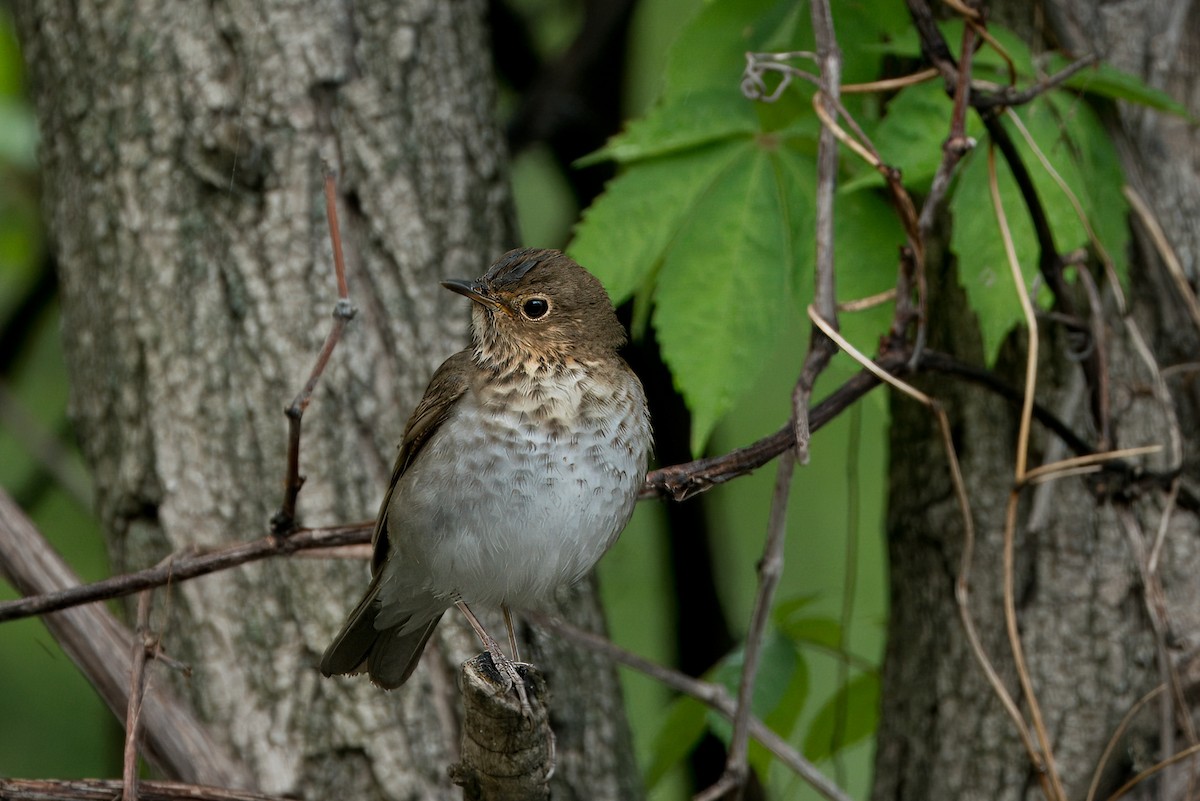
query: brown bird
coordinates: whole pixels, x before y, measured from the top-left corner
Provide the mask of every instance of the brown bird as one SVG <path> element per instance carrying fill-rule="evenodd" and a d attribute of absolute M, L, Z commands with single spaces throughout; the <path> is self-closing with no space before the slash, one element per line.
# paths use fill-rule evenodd
<path fill-rule="evenodd" d="M 323 675 L 357 673 L 365 667 L 374 683 L 395 689 L 410 677 L 441 615 L 452 605 L 459 605 L 502 670 L 524 690 L 512 668 L 467 605 L 499 606 L 504 612 L 514 659 L 518 659 L 509 608 L 535 608 L 545 603 L 559 586 L 577 581 L 591 570 L 628 522 L 645 477 L 651 432 L 644 392 L 637 377 L 617 353 L 626 337 L 600 282 L 559 251 L 524 249 L 508 252 L 477 281 L 447 280 L 442 285 L 473 300 L 471 344 L 442 363 L 408 422 L 373 535 L 372 582 L 321 660 Z"/>

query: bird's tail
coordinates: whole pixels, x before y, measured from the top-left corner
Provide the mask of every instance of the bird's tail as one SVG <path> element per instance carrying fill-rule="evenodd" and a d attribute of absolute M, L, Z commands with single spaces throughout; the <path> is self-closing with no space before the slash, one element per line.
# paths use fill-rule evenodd
<path fill-rule="evenodd" d="M 320 669 L 324 676 L 359 673 L 365 667 L 374 683 L 386 689 L 393 689 L 403 684 L 413 673 L 427 642 L 441 617 L 441 613 L 414 627 L 409 619 L 404 619 L 396 625 L 378 629 L 375 624 L 379 612 L 378 585 L 374 582 L 366 595 L 350 615 L 340 632 L 325 652 L 320 663 Z"/>

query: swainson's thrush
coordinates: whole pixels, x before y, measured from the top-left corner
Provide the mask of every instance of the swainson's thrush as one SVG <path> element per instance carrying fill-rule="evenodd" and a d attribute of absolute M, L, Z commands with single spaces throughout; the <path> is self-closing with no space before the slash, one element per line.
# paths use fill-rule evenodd
<path fill-rule="evenodd" d="M 326 676 L 367 670 L 375 684 L 392 689 L 408 680 L 441 615 L 458 603 L 495 658 L 495 646 L 466 605 L 501 606 L 515 651 L 508 609 L 542 606 L 559 586 L 581 579 L 612 545 L 630 517 L 645 476 L 651 431 L 642 384 L 616 352 L 626 338 L 601 283 L 559 251 L 525 249 L 508 252 L 477 281 L 451 280 L 442 285 L 473 300 L 471 345 L 444 361 L 407 424 L 392 477 L 375 525 L 371 583 L 319 665 Z"/>

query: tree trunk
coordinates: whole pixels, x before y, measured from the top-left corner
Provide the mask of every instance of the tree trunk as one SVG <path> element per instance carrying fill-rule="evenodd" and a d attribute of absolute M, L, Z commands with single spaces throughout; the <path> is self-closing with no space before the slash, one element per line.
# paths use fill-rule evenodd
<path fill-rule="evenodd" d="M 1200 521 L 1194 503 L 1197 487 L 1197 395 L 1193 372 L 1167 374 L 1170 403 L 1159 403 L 1154 394 L 1156 377 L 1139 347 L 1134 326 L 1142 333 L 1159 367 L 1194 361 L 1199 334 L 1142 227 L 1136 223 L 1129 296 L 1133 325 L 1120 318 L 1107 288 L 1105 335 L 1116 448 L 1161 443 L 1165 449 L 1142 463 L 1161 472 L 1182 466 L 1180 503 L 1171 508 L 1165 486 L 1100 486 L 1093 475 L 1063 479 L 1023 491 L 1015 535 L 1015 597 L 1021 640 L 1067 799 L 1084 799 L 1103 750 L 1127 710 L 1174 671 L 1195 719 L 1200 639 Z M 893 402 L 889 528 L 892 602 L 874 799 L 1018 799 L 1043 797 L 1014 726 L 970 651 L 955 605 L 954 584 L 963 547 L 963 530 L 935 428 L 926 410 L 898 397 Z M 991 660 L 1028 720 L 1003 619 L 1001 567 L 1005 507 L 1013 481 L 1018 409 L 982 390 L 939 379 L 924 386 L 949 409 L 978 534 L 971 585 L 971 613 Z M 1048 9 L 1060 40 L 1077 53 L 1094 52 L 1200 110 L 1200 90 L 1195 80 L 1200 43 L 1200 7 L 1166 0 L 1111 4 L 1058 0 Z M 1200 260 L 1200 178 L 1194 168 L 1200 153 L 1200 135 L 1183 121 L 1124 106 L 1112 118 L 1131 185 L 1150 202 L 1193 280 Z M 1109 761 L 1096 797 L 1104 798 L 1139 771 L 1192 743 L 1167 693 L 1146 704 Z M 1037 399 L 1092 441 L 1097 442 L 1079 363 L 1064 356 L 1070 345 L 1052 323 L 1043 324 Z M 982 351 L 951 265 L 934 266 L 938 288 L 932 301 L 932 344 L 978 364 Z M 1186 766 L 1141 784 L 1130 797 L 1185 798 L 1189 779 Z M 1026 336 L 1012 337 L 999 366 L 1014 386 L 1021 386 Z M 1030 466 L 1071 456 L 1049 434 L 1035 433 Z M 1143 568 L 1165 514 L 1165 539 L 1156 575 Z M 992 10 L 1033 17 L 1023 2 Z M 1171 440 L 1182 436 L 1182 462 Z M 1156 636 L 1155 615 L 1166 624 Z"/>
<path fill-rule="evenodd" d="M 321 186 L 323 161 L 337 170 L 351 294 L 358 310 L 303 421 L 301 524 L 323 525 L 371 518 L 382 495 L 404 421 L 436 365 L 463 344 L 467 309 L 438 287 L 438 278 L 478 276 L 512 239 L 505 156 L 493 109 L 495 92 L 483 22 L 484 3 L 377 0 L 342 3 L 20 0 L 15 5 L 41 125 L 47 219 L 61 271 L 63 324 L 78 434 L 96 478 L 99 513 L 108 532 L 115 571 L 147 566 L 178 550 L 262 536 L 282 497 L 286 427 L 282 410 L 301 387 L 328 328 L 336 296 Z M 385 695 L 362 678 L 323 680 L 315 665 L 332 634 L 365 588 L 367 570 L 360 562 L 290 560 L 250 566 L 183 584 L 158 595 L 154 620 L 167 652 L 194 667 L 183 689 L 217 734 L 243 759 L 261 790 L 313 798 L 457 798 L 446 773 L 458 750 L 457 665 L 478 649 L 465 627 L 448 615 L 416 676 L 403 690 Z M 532 653 L 549 680 L 558 745 L 555 798 L 630 798 L 639 791 L 613 669 L 533 634 Z M 602 626 L 593 592 L 585 587 L 565 599 L 577 619 Z"/>

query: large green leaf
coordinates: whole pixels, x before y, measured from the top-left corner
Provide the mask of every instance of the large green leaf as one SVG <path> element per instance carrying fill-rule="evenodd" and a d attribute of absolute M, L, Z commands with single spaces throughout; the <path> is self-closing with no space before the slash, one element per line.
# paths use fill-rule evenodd
<path fill-rule="evenodd" d="M 640 163 L 609 183 L 604 194 L 585 211 L 567 251 L 601 280 L 616 304 L 628 299 L 656 270 L 668 245 L 697 202 L 709 192 L 713 181 L 727 171 L 732 160 L 745 153 L 745 142 L 714 145 Z"/>
<path fill-rule="evenodd" d="M 808 17 L 807 3 L 798 3 L 793 0 L 715 0 L 706 4 L 682 30 L 671 46 L 667 64 L 664 99 L 682 96 L 698 90 L 720 87 L 738 87 L 747 51 L 784 50 L 793 49 L 796 27 L 805 23 Z"/>
<path fill-rule="evenodd" d="M 654 108 L 647 116 L 629 124 L 626 130 L 614 137 L 601 149 L 578 161 L 578 167 L 606 160 L 613 160 L 624 163 L 685 150 L 715 141 L 740 135 L 744 137 L 758 131 L 759 123 L 753 107 L 741 94 L 732 82 L 729 86 L 696 91 Z"/>
<path fill-rule="evenodd" d="M 692 448 L 700 453 L 717 421 L 753 382 L 763 367 L 762 354 L 772 351 L 787 314 L 792 313 L 792 277 L 796 271 L 794 234 L 781 203 L 784 189 L 776 172 L 777 161 L 766 148 L 751 146 L 739 154 L 696 201 L 667 253 L 657 282 L 653 320 L 664 359 L 693 416 Z"/>

